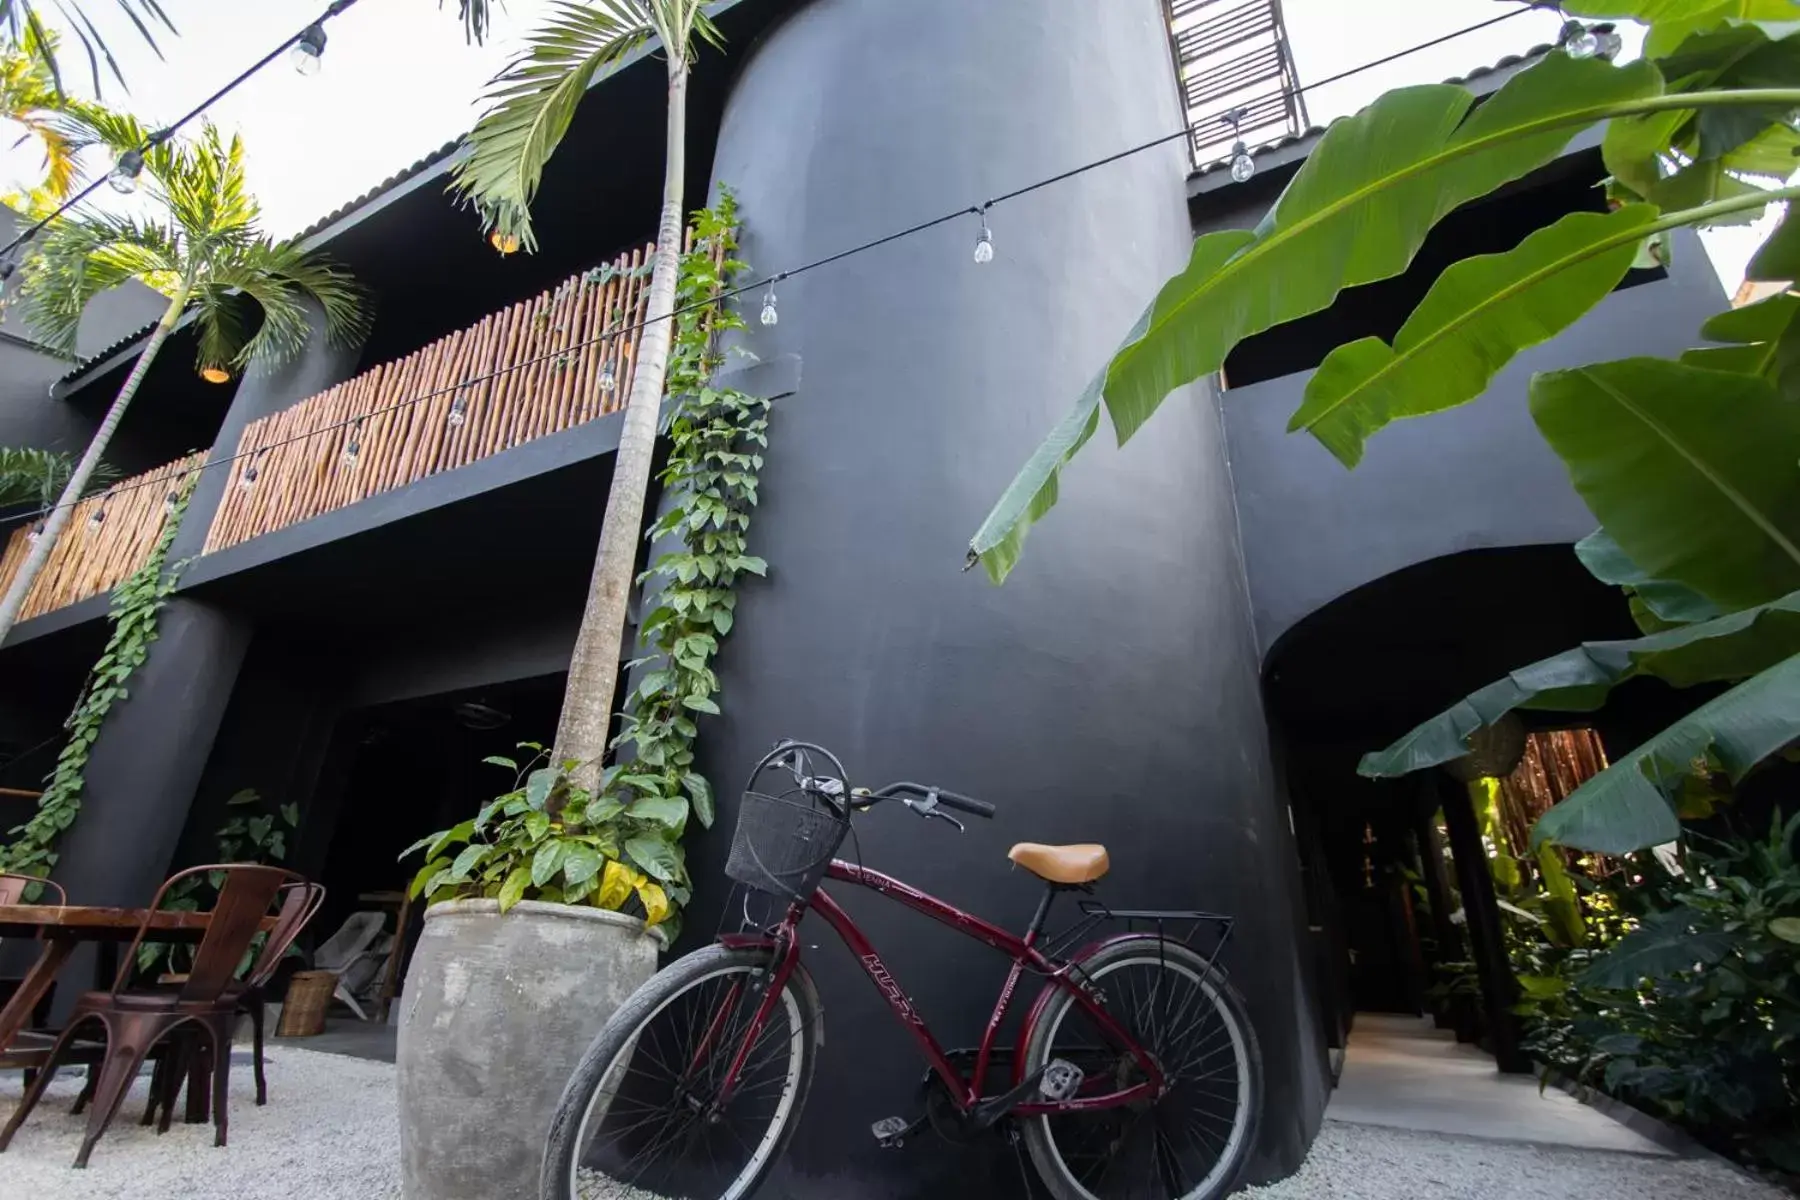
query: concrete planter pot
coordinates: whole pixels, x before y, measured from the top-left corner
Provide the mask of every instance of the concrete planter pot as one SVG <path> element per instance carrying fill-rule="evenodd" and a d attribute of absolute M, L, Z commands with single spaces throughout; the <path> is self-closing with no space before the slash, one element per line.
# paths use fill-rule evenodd
<path fill-rule="evenodd" d="M 582 1053 L 615 1009 L 654 973 L 662 942 L 637 919 L 590 908 L 524 901 L 502 916 L 494 900 L 462 900 L 431 906 L 406 976 L 398 1037 L 397 1076 L 405 1200 L 536 1200 L 542 1150 L 557 1100 Z"/>

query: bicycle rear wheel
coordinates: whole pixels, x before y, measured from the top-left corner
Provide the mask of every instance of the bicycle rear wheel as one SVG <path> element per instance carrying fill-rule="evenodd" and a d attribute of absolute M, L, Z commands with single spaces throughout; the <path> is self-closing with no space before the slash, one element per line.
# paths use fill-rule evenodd
<path fill-rule="evenodd" d="M 1168 1085 L 1155 1101 L 1099 1111 L 1030 1118 L 1022 1123 L 1026 1146 L 1041 1177 L 1057 1200 L 1120 1200 L 1140 1196 L 1185 1200 L 1210 1200 L 1227 1195 L 1239 1179 L 1254 1140 L 1262 1093 L 1261 1053 L 1242 1001 L 1218 968 L 1182 944 L 1150 935 L 1120 940 L 1082 963 L 1083 974 L 1103 996 L 1106 1011 L 1155 1057 Z M 1141 1081 L 1144 1074 L 1133 1057 L 1107 1038 L 1065 990 L 1049 1001 L 1027 1043 L 1024 1068 L 1028 1073 L 1060 1058 L 1083 1071 L 1085 1093 L 1115 1091 Z"/>
<path fill-rule="evenodd" d="M 731 1062 L 745 1042 L 773 964 L 770 952 L 713 946 L 685 956 L 655 976 L 616 1012 L 584 1055 L 561 1097 L 546 1145 L 539 1191 L 544 1200 L 740 1200 L 760 1183 L 788 1144 L 809 1089 L 822 1031 L 819 1001 L 808 974 L 796 968 L 747 1056 L 728 1102 L 717 1103 Z"/>

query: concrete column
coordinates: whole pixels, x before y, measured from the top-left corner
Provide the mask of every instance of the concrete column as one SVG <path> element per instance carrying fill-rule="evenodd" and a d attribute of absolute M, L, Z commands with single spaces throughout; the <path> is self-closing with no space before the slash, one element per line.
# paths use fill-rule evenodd
<path fill-rule="evenodd" d="M 726 905 L 721 869 L 741 774 L 779 736 L 814 740 L 840 753 L 858 785 L 922 779 L 996 802 L 1000 818 L 957 832 L 894 809 L 858 822 L 862 858 L 1000 922 L 1023 928 L 1041 887 L 1004 860 L 1011 841 L 1105 841 L 1114 870 L 1099 890 L 1119 905 L 1203 906 L 1241 918 L 1224 960 L 1257 1019 L 1268 1088 L 1253 1176 L 1291 1171 L 1314 1132 L 1325 1097 L 1325 1055 L 1300 957 L 1304 934 L 1296 853 L 1271 771 L 1217 398 L 1204 386 L 1171 397 L 1152 427 L 1121 452 L 1105 430 L 1062 484 L 1062 506 L 1034 532 L 1023 563 L 1004 590 L 960 569 L 967 540 L 1013 473 L 1073 401 L 1190 247 L 1183 148 L 1173 142 L 994 208 L 994 262 L 971 261 L 980 222 L 974 215 L 780 284 L 778 327 L 751 326 L 747 345 L 762 359 L 799 355 L 800 388 L 775 403 L 751 549 L 771 563 L 768 581 L 748 580 L 720 666 L 724 715 L 702 728 L 704 760 L 722 802 L 718 832 L 692 848 L 697 898 L 686 928 L 710 935 Z M 742 199 L 744 257 L 760 272 L 786 269 L 1181 128 L 1169 46 L 1158 0 L 832 0 L 804 6 L 755 47 L 730 47 L 743 63 L 723 120 L 713 173 Z M 866 981 L 828 944 L 814 960 L 830 1023 L 812 1097 L 778 1189 L 793 1196 L 1011 1195 L 1020 1178 L 1010 1150 L 973 1147 L 915 1156 L 877 1150 L 870 1121 L 918 1114 L 921 1061 Z M 973 1043 L 1006 968 L 986 949 L 854 894 L 845 897 L 934 1028 Z"/>
<path fill-rule="evenodd" d="M 80 813 L 57 847 L 60 857 L 52 876 L 66 887 L 72 903 L 103 906 L 146 906 L 167 872 L 253 631 L 244 617 L 196 600 L 176 596 L 160 611 L 157 638 L 145 663 L 131 678 L 128 697 L 114 704 L 93 746 L 85 776 Z M 65 1012 L 77 989 L 88 986 L 94 960 L 90 952 L 75 955 L 64 974 L 57 1007 Z"/>
<path fill-rule="evenodd" d="M 238 452 L 241 435 L 249 423 L 293 405 L 354 375 L 360 360 L 361 348 L 331 346 L 325 339 L 323 312 L 315 302 L 304 301 L 313 332 L 306 347 L 296 357 L 275 368 L 252 368 L 241 380 L 195 488 L 182 525 L 170 547 L 170 564 L 199 555 L 230 478 L 229 459 Z"/>

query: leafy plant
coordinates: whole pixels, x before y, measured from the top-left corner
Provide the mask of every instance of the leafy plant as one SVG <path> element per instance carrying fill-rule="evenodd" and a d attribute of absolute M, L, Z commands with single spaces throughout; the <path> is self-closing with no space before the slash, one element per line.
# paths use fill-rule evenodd
<path fill-rule="evenodd" d="M 270 807 L 257 790 L 248 787 L 233 794 L 227 801 L 228 819 L 216 832 L 218 862 L 280 863 L 285 861 L 288 838 L 298 827 L 299 811 L 293 803 Z M 223 871 L 211 871 L 204 877 L 191 875 L 176 885 L 164 898 L 163 909 L 174 911 L 196 911 L 211 907 L 226 877 Z M 148 972 L 166 957 L 169 971 L 181 970 L 190 961 L 194 946 L 144 942 L 139 948 L 136 962 L 140 971 Z M 240 977 L 249 968 L 266 939 L 266 934 L 257 933 L 236 971 Z"/>
<path fill-rule="evenodd" d="M 1677 1123 L 1724 1152 L 1800 1173 L 1800 1135 L 1792 1116 L 1800 1106 L 1800 867 L 1793 853 L 1800 815 L 1784 823 L 1778 814 L 1765 839 L 1745 841 L 1691 837 L 1678 874 L 1663 869 L 1649 854 L 1633 866 L 1633 882 L 1622 898 L 1640 911 L 1635 928 L 1601 954 L 1571 959 L 1539 988 L 1556 990 L 1558 1008 L 1532 1032 L 1532 1048 L 1549 1064 Z"/>
<path fill-rule="evenodd" d="M 156 542 L 142 565 L 113 590 L 109 608 L 109 636 L 102 654 L 96 661 L 64 726 L 67 736 L 31 819 L 10 831 L 15 838 L 0 849 L 0 871 L 47 877 L 58 858 L 54 848 L 57 838 L 73 824 L 79 814 L 85 770 L 95 741 L 113 705 L 128 696 L 127 681 L 146 659 L 157 634 L 157 615 L 176 585 L 180 567 L 164 572 L 165 559 L 189 500 L 195 476 L 190 474 L 177 488 L 175 501 Z"/>
<path fill-rule="evenodd" d="M 44 0 L 0 0 L 0 41 L 24 48 L 40 69 L 48 75 L 58 93 L 62 90 L 60 67 L 57 59 L 58 41 L 39 14 Z M 122 86 L 125 80 L 113 55 L 80 0 L 55 0 L 55 7 L 71 28 L 81 45 L 91 73 L 94 93 L 101 92 L 100 62 L 103 58 L 112 77 Z M 178 32 L 158 0 L 113 0 L 118 10 L 127 18 L 153 52 L 161 56 L 152 26 L 159 25 L 171 33 Z"/>
<path fill-rule="evenodd" d="M 1446 269 L 1391 346 L 1371 338 L 1340 347 L 1322 364 L 1289 428 L 1307 428 L 1348 465 L 1357 461 L 1363 440 L 1394 418 L 1425 414 L 1472 399 L 1517 351 L 1569 325 L 1605 295 L 1633 263 L 1638 246 L 1672 228 L 1752 216 L 1772 201 L 1800 195 L 1800 188 L 1763 189 L 1746 181 L 1779 160 L 1788 174 L 1799 139 L 1789 117 L 1800 97 L 1792 72 L 1765 75 L 1800 48 L 1793 25 L 1758 25 L 1728 37 L 1714 35 L 1739 1 L 1691 20 L 1692 6 L 1621 1 L 1588 6 L 1639 10 L 1652 25 L 1652 56 L 1624 66 L 1552 52 L 1477 105 L 1471 91 L 1450 84 L 1397 89 L 1330 127 L 1264 219 L 1252 230 L 1219 230 L 1196 239 L 1188 267 L 1165 284 L 1116 352 L 1012 482 L 971 540 L 970 555 L 999 583 L 1016 564 L 1027 529 L 1056 503 L 1059 471 L 1097 431 L 1103 404 L 1121 444 L 1143 426 L 1173 389 L 1219 370 L 1231 350 L 1250 336 L 1329 307 L 1344 289 L 1391 277 L 1407 269 L 1432 227 L 1451 211 L 1556 158 L 1579 130 L 1607 120 L 1616 213 L 1569 215 L 1504 254 L 1471 259 Z M 1744 69 L 1751 52 L 1762 66 Z"/>
<path fill-rule="evenodd" d="M 723 360 L 720 335 L 744 327 L 741 317 L 718 300 L 731 275 L 745 266 L 735 258 L 737 205 L 728 188 L 713 208 L 693 214 L 694 247 L 681 258 L 677 299 L 684 311 L 677 319 L 668 379 L 671 401 L 667 463 L 660 476 L 667 508 L 646 535 L 655 542 L 677 544 L 658 556 L 638 581 L 652 588 L 653 602 L 639 629 L 642 676 L 626 698 L 623 730 L 610 746 L 622 759 L 601 771 L 595 791 L 583 786 L 579 762 L 532 742 L 521 745 L 535 756 L 522 765 L 504 757 L 487 760 L 515 772 L 514 788 L 485 805 L 475 818 L 414 844 L 428 859 L 411 886 L 431 901 L 470 896 L 498 898 L 503 912 L 525 898 L 618 910 L 635 899 L 652 925 L 670 920 L 691 895 L 680 840 L 691 816 L 710 827 L 714 814 L 712 788 L 694 768 L 698 717 L 718 713 L 718 681 L 710 664 L 734 624 L 738 582 L 745 573 L 762 575 L 767 565 L 746 550 L 767 433 L 769 401 L 711 383 Z"/>
<path fill-rule="evenodd" d="M 73 458 L 63 453 L 33 448 L 0 447 L 0 507 L 28 504 L 46 507 L 51 506 L 66 486 L 74 467 Z M 109 464 L 100 462 L 91 474 L 88 492 L 98 490 L 118 477 L 118 471 Z"/>

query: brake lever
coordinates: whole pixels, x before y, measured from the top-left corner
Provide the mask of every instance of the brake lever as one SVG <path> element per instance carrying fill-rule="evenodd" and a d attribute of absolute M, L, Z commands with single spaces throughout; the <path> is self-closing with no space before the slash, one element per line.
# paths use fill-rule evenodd
<path fill-rule="evenodd" d="M 959 832 L 966 832 L 966 827 L 963 822 L 943 811 L 939 807 L 937 790 L 933 788 L 925 797 L 917 800 L 907 797 L 902 797 L 902 803 L 911 810 L 928 819 L 936 818 L 949 822 L 957 828 Z"/>

